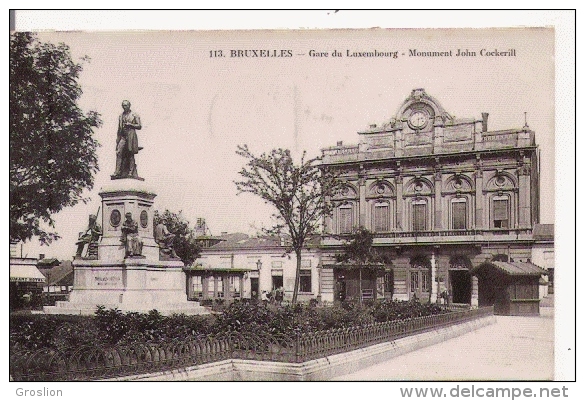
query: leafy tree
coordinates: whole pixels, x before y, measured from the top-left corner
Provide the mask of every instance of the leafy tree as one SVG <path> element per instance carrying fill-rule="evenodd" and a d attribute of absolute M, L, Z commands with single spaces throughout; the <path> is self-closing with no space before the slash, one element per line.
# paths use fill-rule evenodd
<path fill-rule="evenodd" d="M 306 152 L 303 153 L 299 164 L 295 164 L 288 149 L 275 149 L 268 153 L 263 153 L 259 156 L 252 154 L 247 145 L 238 146 L 237 154 L 245 158 L 247 162 L 239 173 L 244 180 L 235 182 L 239 193 L 250 193 L 260 197 L 266 203 L 275 207 L 277 212 L 272 215 L 276 222 L 273 228 L 266 230 L 269 234 L 280 235 L 284 232 L 290 239 L 290 251 L 296 254 L 296 275 L 292 302 L 296 304 L 299 285 L 302 250 L 306 242 L 311 236 L 320 232 L 322 218 L 332 213 L 333 205 L 330 199 L 340 190 L 342 183 L 328 170 L 319 165 L 320 158 L 313 158 L 306 161 Z"/>
<path fill-rule="evenodd" d="M 101 125 L 100 115 L 95 111 L 83 112 L 77 103 L 83 91 L 77 81 L 83 65 L 73 62 L 68 45 L 63 44 L 55 45 L 38 41 L 33 33 L 17 32 L 10 35 L 10 124 L 10 242 L 26 241 L 37 235 L 42 245 L 59 238 L 57 233 L 41 227 L 41 221 L 54 228 L 53 214 L 84 200 L 81 195 L 84 189 L 93 189 L 94 175 L 98 170 L 96 150 L 99 145 L 92 135 L 94 129 Z"/>
<path fill-rule="evenodd" d="M 377 271 L 385 269 L 385 264 L 391 263 L 387 255 L 377 252 L 373 247 L 374 234 L 365 228 L 359 228 L 348 237 L 348 241 L 343 245 L 343 253 L 336 255 L 336 260 L 341 263 L 347 263 L 350 268 L 359 269 L 359 300 L 362 301 L 362 272 L 364 268 Z"/>
<path fill-rule="evenodd" d="M 178 257 L 187 265 L 191 265 L 200 254 L 201 248 L 196 239 L 196 235 L 194 229 L 189 226 L 189 221 L 184 218 L 180 210 L 178 214 L 166 210 L 161 215 L 158 210 L 154 212 L 154 227 L 162 220 L 166 221 L 167 230 L 176 235 L 173 243 L 173 247 Z"/>

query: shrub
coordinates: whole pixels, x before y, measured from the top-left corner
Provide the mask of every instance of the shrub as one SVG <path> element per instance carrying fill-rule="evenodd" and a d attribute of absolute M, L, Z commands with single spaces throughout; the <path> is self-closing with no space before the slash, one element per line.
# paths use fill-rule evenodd
<path fill-rule="evenodd" d="M 130 344 L 136 342 L 160 342 L 176 340 L 183 340 L 200 337 L 211 332 L 211 323 L 214 317 L 200 316 L 172 315 L 167 317 L 162 315 L 157 310 L 152 310 L 146 313 L 129 312 L 125 314 L 116 309 L 105 310 L 102 306 L 96 312 L 95 318 L 96 325 L 102 333 L 105 342 L 109 344 Z"/>
<path fill-rule="evenodd" d="M 124 314 L 118 309 L 106 309 L 102 306 L 98 306 L 95 315 L 94 322 L 102 334 L 102 338 L 105 343 L 112 344 L 117 344 L 128 331 L 129 329 L 128 324 L 128 320 Z"/>
<path fill-rule="evenodd" d="M 92 320 L 87 319 L 75 323 L 69 322 L 62 323 L 55 331 L 51 340 L 53 346 L 58 349 L 67 349 L 73 347 L 78 347 L 90 345 L 95 345 L 102 337 L 100 332 Z"/>
<path fill-rule="evenodd" d="M 377 322 L 399 320 L 447 312 L 436 304 L 422 304 L 417 301 L 377 301 L 360 304 L 347 302 L 329 307 L 317 307 L 311 304 L 305 305 L 301 304 L 280 306 L 243 300 L 238 300 L 228 305 L 224 305 L 223 313 L 216 315 L 193 316 L 179 315 L 164 316 L 154 309 L 148 313 L 124 312 L 117 309 L 107 309 L 98 306 L 94 317 L 28 315 L 30 316 L 10 316 L 10 349 L 67 348 L 99 343 L 113 345 L 141 342 L 165 342 L 175 340 L 184 340 L 201 338 L 208 335 L 220 335 L 231 332 L 239 332 L 252 338 L 262 334 L 291 336 L 318 331 L 368 325 Z"/>
<path fill-rule="evenodd" d="M 376 322 L 383 322 L 395 320 L 400 320 L 443 313 L 447 311 L 436 304 L 422 304 L 416 300 L 404 301 L 385 301 L 374 302 L 371 306 L 371 314 Z"/>
<path fill-rule="evenodd" d="M 81 316 L 76 316 L 28 315 L 18 315 L 16 316 L 10 316 L 10 321 L 9 326 L 10 332 L 9 339 L 10 347 L 14 349 L 22 349 L 33 350 L 45 347 L 56 347 L 54 341 L 56 332 L 62 324 L 70 323 L 73 327 L 92 318 Z"/>

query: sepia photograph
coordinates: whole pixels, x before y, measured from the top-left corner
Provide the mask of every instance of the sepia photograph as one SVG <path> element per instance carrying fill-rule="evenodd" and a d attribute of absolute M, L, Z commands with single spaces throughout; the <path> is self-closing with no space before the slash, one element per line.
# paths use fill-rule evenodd
<path fill-rule="evenodd" d="M 558 263 L 559 210 L 570 207 L 559 196 L 558 146 L 575 153 L 557 133 L 558 87 L 558 29 L 550 24 L 444 28 L 371 25 L 360 27 L 273 26 L 268 29 L 118 29 L 34 29 L 17 25 L 35 13 L 16 11 L 10 34 L 9 141 L 9 237 L 10 241 L 9 334 L 9 375 L 18 396 L 63 396 L 61 382 L 310 381 L 461 382 L 432 388 L 429 397 L 459 397 L 568 396 L 566 387 L 531 382 L 575 379 L 574 310 L 574 263 Z M 424 12 L 380 11 L 388 19 L 428 17 Z M 391 388 L 401 397 L 423 397 L 413 385 Z M 325 18 L 346 17 L 349 11 L 318 11 Z M 483 382 L 528 382 L 505 389 Z M 238 18 L 261 18 L 262 12 L 239 11 Z M 200 20 L 213 13 L 192 12 Z M 559 312 L 563 298 L 570 308 Z M 570 331 L 558 338 L 559 326 Z"/>

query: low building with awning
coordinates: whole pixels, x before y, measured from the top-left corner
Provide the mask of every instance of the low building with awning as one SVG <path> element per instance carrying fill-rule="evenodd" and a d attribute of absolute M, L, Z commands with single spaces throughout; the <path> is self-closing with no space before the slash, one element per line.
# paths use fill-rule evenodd
<path fill-rule="evenodd" d="M 471 274 L 478 278 L 478 296 L 479 306 L 494 306 L 494 313 L 501 315 L 539 315 L 540 300 L 539 293 L 539 281 L 543 275 L 547 274 L 546 270 L 530 262 L 496 261 L 487 261 L 470 270 Z"/>
<path fill-rule="evenodd" d="M 10 258 L 10 282 L 29 283 L 46 283 L 46 278 L 40 271 L 37 267 L 37 259 L 33 258 Z"/>
<path fill-rule="evenodd" d="M 40 295 L 46 280 L 45 276 L 41 273 L 37 267 L 37 258 L 10 258 L 9 299 L 10 309 L 27 308 L 36 305 L 40 300 Z"/>

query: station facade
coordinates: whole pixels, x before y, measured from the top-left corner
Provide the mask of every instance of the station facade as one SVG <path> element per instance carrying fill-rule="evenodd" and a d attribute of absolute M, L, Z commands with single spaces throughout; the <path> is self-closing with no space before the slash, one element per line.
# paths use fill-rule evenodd
<path fill-rule="evenodd" d="M 482 287 L 499 285 L 482 279 L 475 270 L 486 263 L 506 276 L 518 273 L 509 263 L 520 262 L 533 266 L 530 262 L 534 227 L 539 221 L 539 161 L 535 135 L 527 126 L 490 132 L 488 125 L 488 113 L 483 113 L 481 118 L 455 118 L 442 107 L 438 100 L 426 93 L 424 89 L 414 89 L 401 105 L 393 118 L 358 133 L 360 141 L 355 145 L 338 144 L 322 150 L 323 165 L 333 169 L 345 182 L 345 188 L 337 198 L 334 214 L 326 220 L 321 246 L 321 296 L 325 300 L 368 298 L 420 299 L 435 302 L 440 297 L 450 302 L 476 306 L 495 302 L 482 296 Z M 362 274 L 362 286 L 356 286 L 357 270 L 336 264 L 334 256 L 340 251 L 344 236 L 348 236 L 359 227 L 363 227 L 374 233 L 374 247 L 391 261 L 384 269 Z M 518 285 L 518 299 L 533 299 L 532 290 Z M 542 271 L 535 266 L 530 274 L 539 276 Z M 495 290 L 483 288 L 484 295 Z"/>

